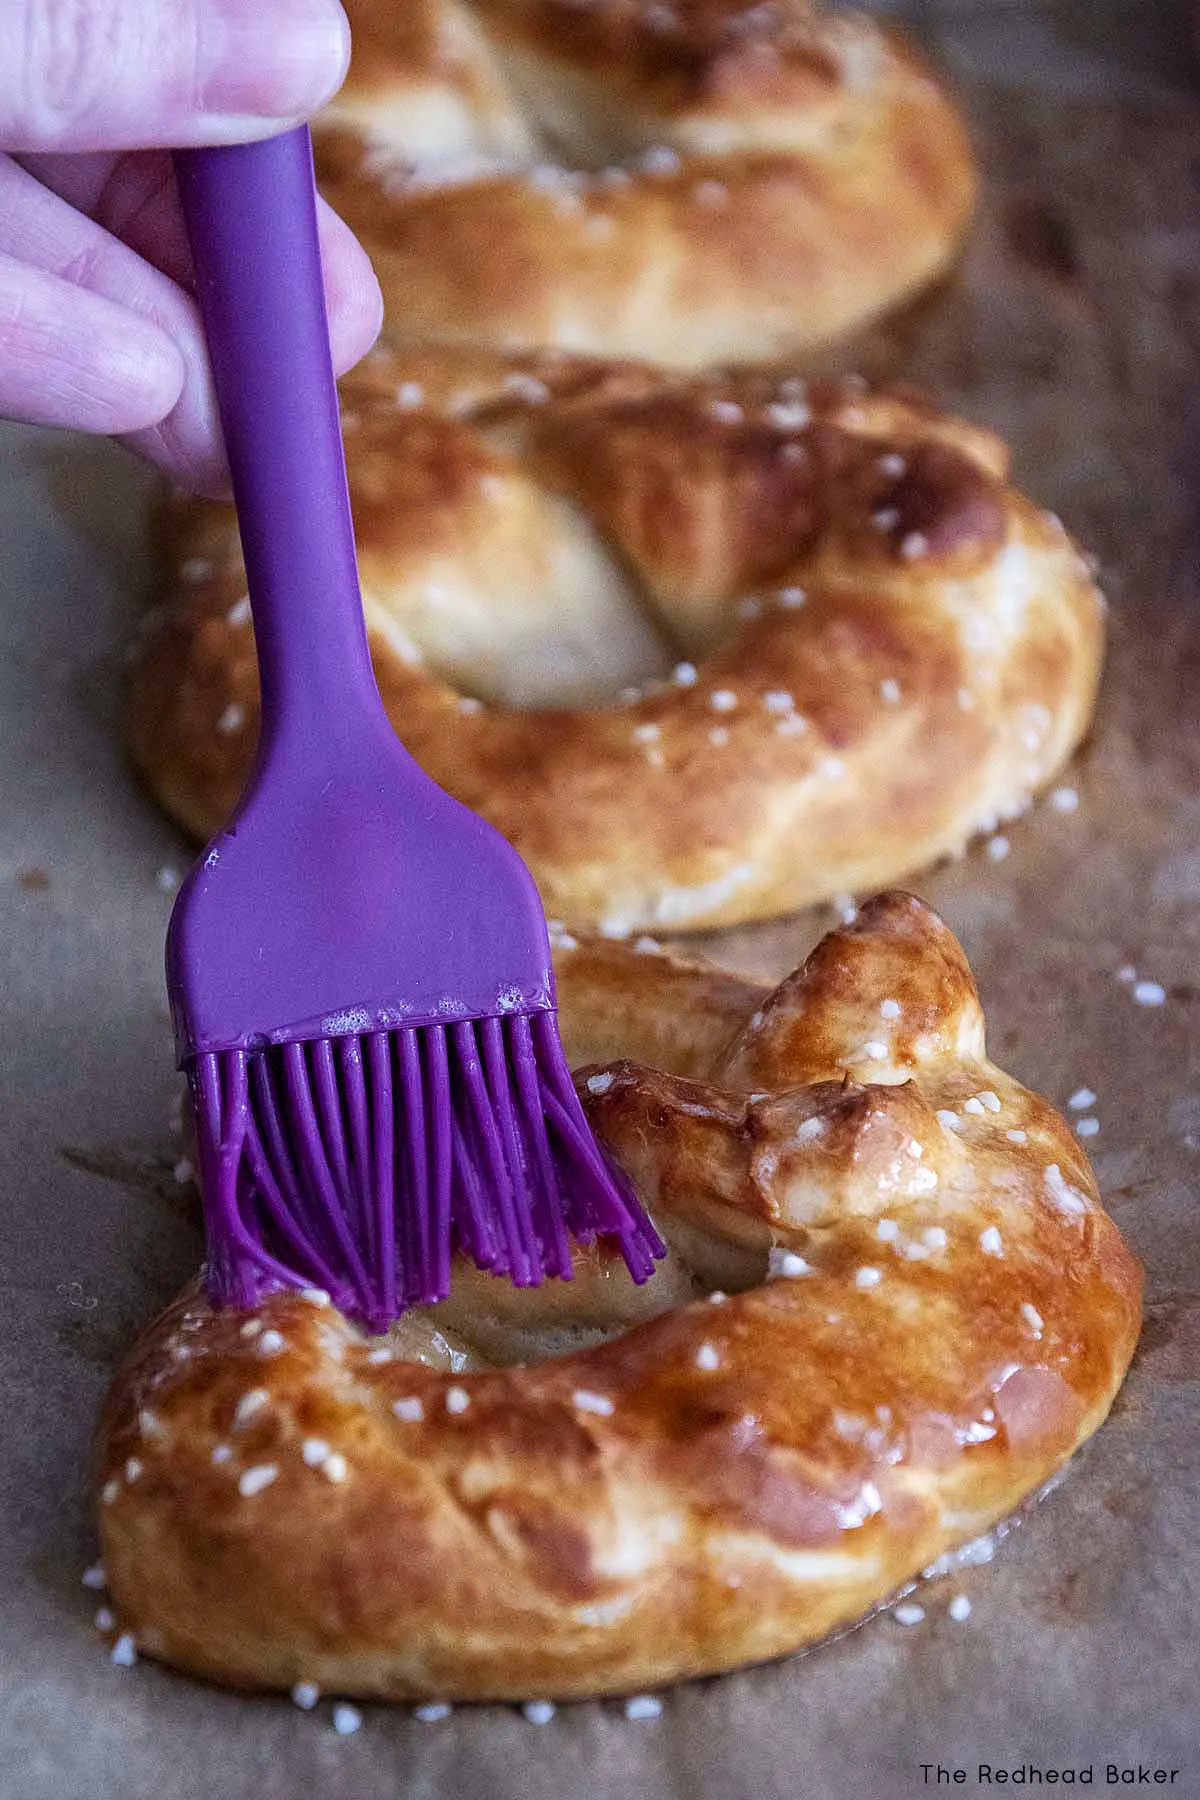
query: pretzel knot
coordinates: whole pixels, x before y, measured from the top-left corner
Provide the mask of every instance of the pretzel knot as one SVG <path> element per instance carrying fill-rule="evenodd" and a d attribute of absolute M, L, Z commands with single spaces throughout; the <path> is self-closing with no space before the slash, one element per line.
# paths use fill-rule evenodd
<path fill-rule="evenodd" d="M 462 1266 L 449 1300 L 370 1341 L 315 1294 L 277 1294 L 250 1316 L 215 1311 L 193 1291 L 152 1327 L 111 1390 L 97 1452 L 105 1568 L 124 1622 L 151 1654 L 235 1685 L 320 1687 L 392 1698 L 520 1698 L 617 1692 L 783 1654 L 859 1616 L 1038 1490 L 1105 1417 L 1134 1348 L 1140 1311 L 1140 1270 L 1099 1203 L 1089 1165 L 1063 1120 L 986 1059 L 978 999 L 959 945 L 920 901 L 895 893 L 869 905 L 775 990 L 603 941 L 560 949 L 563 1019 L 575 1053 L 599 1057 L 577 1075 L 594 1127 L 627 1169 L 672 1247 L 666 1265 L 640 1290 L 601 1244 L 578 1250 L 574 1280 L 530 1292 Z"/>
<path fill-rule="evenodd" d="M 637 357 L 680 368 L 765 359 L 831 340 L 922 286 L 948 263 L 963 235 L 975 191 L 969 147 L 957 112 L 900 39 L 857 13 L 826 13 L 800 0 L 656 0 L 478 0 L 469 8 L 442 0 L 351 0 L 356 50 L 348 82 L 319 125 L 318 151 L 324 191 L 365 241 L 381 277 L 392 334 L 411 339 L 509 349 L 549 346 L 602 357 Z"/>
<path fill-rule="evenodd" d="M 433 778 L 497 826 L 529 863 L 550 916 L 609 935 L 732 924 L 878 884 L 961 848 L 970 834 L 1020 810 L 1069 756 L 1090 720 L 1102 649 L 1102 602 L 1083 560 L 1059 524 L 1008 485 L 1000 443 L 906 393 L 751 374 L 688 378 L 546 358 L 511 369 L 490 359 L 427 362 L 418 392 L 386 351 L 344 384 L 348 463 L 373 659 L 395 729 Z M 212 833 L 233 809 L 254 752 L 258 701 L 253 639 L 232 510 L 187 499 L 165 517 L 170 596 L 137 648 L 126 719 L 134 762 L 165 806 L 198 836 Z"/>

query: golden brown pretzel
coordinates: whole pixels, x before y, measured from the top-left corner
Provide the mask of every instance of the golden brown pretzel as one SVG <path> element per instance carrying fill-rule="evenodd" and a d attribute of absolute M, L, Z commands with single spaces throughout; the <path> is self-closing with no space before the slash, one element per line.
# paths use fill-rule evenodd
<path fill-rule="evenodd" d="M 337 1692 L 400 1698 L 515 1698 L 619 1692 L 785 1653 L 864 1613 L 953 1546 L 985 1530 L 1049 1477 L 1105 1416 L 1130 1358 L 1139 1323 L 1140 1271 L 1102 1208 L 1083 1151 L 1052 1109 L 986 1061 L 978 998 L 956 940 L 918 900 L 891 894 L 865 908 L 774 991 L 613 944 L 561 950 L 561 1000 L 576 1052 L 622 1045 L 634 1057 L 580 1074 L 593 1124 L 628 1169 L 674 1248 L 666 1266 L 640 1291 L 604 1253 L 579 1251 L 577 1281 L 530 1293 L 462 1268 L 446 1304 L 402 1321 L 389 1343 L 368 1340 L 316 1297 L 276 1295 L 251 1315 L 218 1312 L 190 1292 L 151 1329 L 111 1389 L 98 1444 L 99 1514 L 107 1575 L 124 1623 L 150 1654 L 233 1685 L 281 1687 L 303 1680 Z"/>
<path fill-rule="evenodd" d="M 386 703 L 400 736 L 434 778 L 499 827 L 531 865 L 550 915 L 607 934 L 731 924 L 888 881 L 961 847 L 1053 777 L 1089 723 L 1102 650 L 1102 602 L 1081 557 L 1058 524 L 1007 485 L 1002 444 L 908 394 L 750 376 L 671 380 L 647 371 L 544 362 L 516 377 L 484 362 L 450 380 L 435 359 L 421 407 L 397 396 L 396 365 L 385 353 L 346 383 L 347 447 L 372 648 Z M 229 815 L 256 741 L 257 675 L 233 512 L 210 502 L 182 501 L 165 522 L 172 597 L 137 652 L 126 721 L 133 760 L 156 795 L 195 835 L 208 835 Z"/>
<path fill-rule="evenodd" d="M 759 360 L 831 340 L 922 286 L 948 263 L 963 235 L 975 191 L 969 147 L 957 113 L 907 47 L 863 15 L 827 11 L 801 0 L 656 0 L 474 0 L 349 0 L 355 47 L 348 83 L 319 123 L 318 148 L 324 191 L 367 243 L 384 285 L 390 330 L 401 338 L 508 348 L 554 347 L 606 357 L 637 357 L 681 368 Z"/>

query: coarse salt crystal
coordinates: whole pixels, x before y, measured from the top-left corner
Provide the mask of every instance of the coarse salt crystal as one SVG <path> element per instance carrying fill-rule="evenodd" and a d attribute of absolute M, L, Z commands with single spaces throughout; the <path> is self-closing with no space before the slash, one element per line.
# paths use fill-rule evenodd
<path fill-rule="evenodd" d="M 137 1661 L 137 1650 L 135 1638 L 130 1632 L 124 1632 L 118 1636 L 110 1651 L 110 1659 L 113 1664 L 120 1667 L 132 1667 Z"/>
<path fill-rule="evenodd" d="M 550 1722 L 556 1716 L 557 1708 L 554 1702 L 547 1700 L 532 1700 L 524 1704 L 522 1708 L 523 1715 L 528 1722 L 535 1725 L 542 1725 Z"/>
<path fill-rule="evenodd" d="M 663 1709 L 662 1702 L 657 1696 L 648 1694 L 629 1697 L 624 1704 L 624 1715 L 627 1720 L 634 1721 L 661 1717 Z"/>
<path fill-rule="evenodd" d="M 1099 1119 L 1093 1116 L 1080 1119 L 1076 1124 L 1075 1129 L 1078 1136 L 1082 1139 L 1090 1138 L 1099 1134 L 1101 1128 Z"/>
<path fill-rule="evenodd" d="M 255 1388 L 248 1391 L 239 1398 L 234 1411 L 233 1422 L 235 1427 L 241 1426 L 252 1418 L 268 1404 L 269 1398 L 268 1392 L 261 1388 Z"/>
<path fill-rule="evenodd" d="M 307 1466 L 318 1467 L 325 1462 L 330 1454 L 330 1446 L 325 1440 L 316 1438 L 308 1438 L 303 1441 L 301 1448 L 302 1457 Z"/>
<path fill-rule="evenodd" d="M 880 682 L 880 696 L 886 704 L 897 704 L 901 698 L 901 689 L 899 683 L 894 678 L 887 678 Z"/>
<path fill-rule="evenodd" d="M 861 1289 L 869 1289 L 878 1285 L 882 1280 L 882 1271 L 875 1267 L 866 1266 L 858 1269 L 855 1274 L 855 1285 Z"/>
<path fill-rule="evenodd" d="M 461 1414 L 467 1409 L 470 1403 L 470 1396 L 466 1390 L 459 1386 L 452 1386 L 447 1389 L 445 1396 L 445 1406 L 448 1413 L 455 1414 Z"/>
<path fill-rule="evenodd" d="M 885 1060 L 888 1054 L 888 1046 L 880 1040 L 870 1040 L 863 1047 L 863 1056 L 870 1060 L 880 1061 Z"/>
<path fill-rule="evenodd" d="M 126 1460 L 124 1467 L 124 1474 L 126 1482 L 131 1484 L 138 1480 L 143 1471 L 143 1463 L 138 1457 L 131 1457 Z"/>
<path fill-rule="evenodd" d="M 795 609 L 804 605 L 806 598 L 806 590 L 799 586 L 789 585 L 779 590 L 778 599 L 780 606 L 786 609 Z"/>
<path fill-rule="evenodd" d="M 91 1590 L 103 1590 L 106 1586 L 106 1577 L 103 1563 L 98 1561 L 84 1570 L 81 1579 L 82 1585 Z"/>
<path fill-rule="evenodd" d="M 1065 814 L 1076 810 L 1079 803 L 1078 791 L 1072 787 L 1062 786 L 1054 789 L 1049 796 L 1051 806 L 1055 811 Z"/>
<path fill-rule="evenodd" d="M 899 1238 L 900 1228 L 897 1222 L 886 1217 L 878 1221 L 876 1227 L 876 1235 L 882 1242 L 894 1242 Z"/>
<path fill-rule="evenodd" d="M 1006 859 L 1010 852 L 1011 845 L 1009 839 L 1002 834 L 996 834 L 988 839 L 986 848 L 989 860 L 996 862 Z"/>
<path fill-rule="evenodd" d="M 251 1339 L 260 1335 L 263 1329 L 262 1321 L 256 1318 L 252 1318 L 243 1322 L 239 1329 L 239 1336 L 244 1339 Z"/>
<path fill-rule="evenodd" d="M 972 1609 L 970 1599 L 964 1594 L 958 1594 L 951 1599 L 948 1608 L 949 1617 L 957 1622 L 963 1622 L 969 1617 Z"/>
<path fill-rule="evenodd" d="M 913 531 L 906 534 L 899 546 L 901 556 L 906 560 L 916 560 L 926 555 L 930 547 L 928 537 L 919 531 Z"/>
<path fill-rule="evenodd" d="M 1084 1086 L 1076 1090 L 1068 1101 L 1068 1107 L 1074 1111 L 1083 1111 L 1096 1104 L 1097 1096 L 1090 1088 Z"/>
<path fill-rule="evenodd" d="M 244 595 L 229 608 L 226 614 L 226 619 L 229 624 L 235 627 L 240 628 L 249 622 L 251 617 L 251 606 L 248 594 Z"/>
<path fill-rule="evenodd" d="M 1065 1181 L 1058 1164 L 1052 1163 L 1045 1168 L 1043 1180 L 1049 1196 L 1059 1210 L 1071 1214 L 1080 1214 L 1086 1211 L 1086 1202 L 1081 1194 Z"/>
<path fill-rule="evenodd" d="M 774 1245 L 769 1252 L 768 1272 L 771 1276 L 792 1279 L 804 1276 L 813 1272 L 812 1267 L 803 1257 L 792 1251 Z"/>
<path fill-rule="evenodd" d="M 945 1129 L 958 1130 L 962 1127 L 958 1113 L 950 1109 L 938 1109 L 935 1116 Z"/>
<path fill-rule="evenodd" d="M 409 410 L 420 406 L 424 398 L 424 389 L 422 383 L 415 381 L 407 381 L 398 385 L 395 396 L 397 405 L 402 409 Z"/>
<path fill-rule="evenodd" d="M 1147 980 L 1140 980 L 1133 986 L 1132 997 L 1137 1004 L 1145 1006 L 1161 1006 L 1165 1001 L 1166 995 L 1164 987 L 1158 982 Z"/>
<path fill-rule="evenodd" d="M 1003 1257 L 1003 1244 L 1001 1234 L 996 1226 L 990 1225 L 980 1233 L 979 1242 L 983 1251 L 990 1256 Z"/>
<path fill-rule="evenodd" d="M 285 1341 L 281 1333 L 273 1329 L 269 1329 L 262 1332 L 258 1340 L 258 1350 L 261 1355 L 268 1356 L 276 1354 L 284 1349 Z"/>
<path fill-rule="evenodd" d="M 891 1020 L 900 1018 L 902 1010 L 901 1005 L 896 999 L 886 998 L 880 1004 L 879 1010 L 882 1017 Z"/>
<path fill-rule="evenodd" d="M 966 1113 L 973 1115 L 982 1115 L 985 1109 L 981 1099 L 976 1096 L 971 1096 L 964 1102 L 963 1109 Z"/>
<path fill-rule="evenodd" d="M 727 728 L 721 727 L 714 727 L 708 731 L 709 742 L 715 747 L 723 747 L 728 743 L 730 734 Z"/>
<path fill-rule="evenodd" d="M 339 1452 L 333 1451 L 324 1460 L 320 1466 L 322 1474 L 331 1482 L 340 1483 L 346 1479 L 348 1471 L 348 1465 L 345 1457 Z"/>
<path fill-rule="evenodd" d="M 579 1389 L 572 1394 L 572 1402 L 576 1410 L 600 1416 L 610 1416 L 614 1411 L 614 1403 L 610 1397 L 594 1391 Z"/>
<path fill-rule="evenodd" d="M 697 682 L 698 672 L 696 666 L 690 662 L 681 662 L 676 664 L 672 672 L 672 679 L 675 684 L 681 687 L 691 687 Z"/>
<path fill-rule="evenodd" d="M 738 702 L 737 694 L 730 689 L 717 689 L 710 694 L 708 703 L 711 709 L 719 713 L 729 713 L 736 709 Z"/>
<path fill-rule="evenodd" d="M 94 1629 L 99 1632 L 106 1633 L 112 1630 L 115 1625 L 115 1615 L 109 1607 L 101 1606 L 95 1613 L 93 1619 Z"/>
<path fill-rule="evenodd" d="M 907 465 L 905 460 L 901 455 L 894 453 L 888 453 L 879 457 L 876 465 L 879 472 L 890 478 L 897 478 L 904 475 Z"/>
<path fill-rule="evenodd" d="M 994 1114 L 999 1113 L 1002 1109 L 1002 1103 L 999 1097 L 994 1091 L 989 1089 L 980 1091 L 979 1098 L 986 1110 Z"/>
<path fill-rule="evenodd" d="M 934 1250 L 942 1249 L 946 1247 L 948 1240 L 947 1234 L 944 1228 L 937 1226 L 933 1226 L 925 1229 L 922 1235 L 926 1246 Z"/>
<path fill-rule="evenodd" d="M 101 1500 L 106 1505 L 110 1505 L 118 1498 L 120 1491 L 120 1484 L 118 1480 L 112 1479 L 105 1483 L 101 1491 Z"/>
<path fill-rule="evenodd" d="M 302 1710 L 312 1710 L 317 1704 L 320 1698 L 320 1691 L 316 1684 L 309 1682 L 299 1682 L 293 1685 L 290 1696 L 293 1703 Z"/>
<path fill-rule="evenodd" d="M 351 1735 L 357 1732 L 362 1724 L 362 1714 L 357 1708 L 347 1703 L 340 1703 L 333 1708 L 332 1723 L 334 1732 L 341 1736 Z"/>
<path fill-rule="evenodd" d="M 923 1607 L 915 1603 L 903 1603 L 893 1608 L 892 1616 L 900 1624 L 906 1626 L 914 1626 L 922 1622 L 926 1615 Z"/>
<path fill-rule="evenodd" d="M 1006 1131 L 1005 1135 L 1008 1140 L 1016 1144 L 1023 1144 L 1027 1142 L 1027 1134 L 1022 1128 L 1011 1128 Z"/>
<path fill-rule="evenodd" d="M 414 1717 L 421 1722 L 428 1723 L 438 1722 L 450 1716 L 454 1710 L 450 1702 L 427 1702 L 414 1707 Z"/>
<path fill-rule="evenodd" d="M 405 1397 L 392 1401 L 392 1410 L 395 1416 L 405 1422 L 421 1422 L 424 1417 L 424 1411 L 423 1402 L 418 1397 Z"/>
<path fill-rule="evenodd" d="M 614 1085 L 615 1077 L 611 1072 L 600 1072 L 587 1078 L 586 1086 L 589 1092 L 595 1095 L 603 1095 Z"/>
<path fill-rule="evenodd" d="M 231 702 L 224 709 L 218 718 L 216 724 L 216 729 L 223 734 L 230 734 L 240 729 L 245 722 L 246 715 L 244 707 L 236 702 Z"/>
<path fill-rule="evenodd" d="M 1040 1339 L 1043 1333 L 1044 1323 L 1042 1317 L 1035 1307 L 1028 1302 L 1022 1302 L 1020 1310 L 1023 1318 L 1036 1338 Z"/>
<path fill-rule="evenodd" d="M 279 1472 L 277 1465 L 271 1464 L 255 1465 L 244 1471 L 238 1481 L 239 1492 L 245 1497 L 253 1497 L 275 1481 Z"/>
<path fill-rule="evenodd" d="M 695 1360 L 697 1367 L 703 1370 L 710 1371 L 716 1370 L 720 1364 L 720 1357 L 716 1347 L 709 1343 L 704 1343 L 697 1350 Z"/>

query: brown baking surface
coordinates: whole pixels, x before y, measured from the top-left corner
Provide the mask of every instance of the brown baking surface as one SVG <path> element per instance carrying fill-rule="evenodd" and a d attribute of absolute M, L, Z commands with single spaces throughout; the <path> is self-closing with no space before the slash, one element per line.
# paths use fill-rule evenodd
<path fill-rule="evenodd" d="M 988 178 L 987 204 L 964 269 L 944 290 L 860 347 L 868 368 L 906 373 L 1013 441 L 1017 478 L 1095 550 L 1114 609 L 1111 657 L 1095 739 L 1064 781 L 1080 796 L 1074 813 L 1047 805 L 1004 829 L 1009 854 L 994 862 L 980 846 L 963 862 L 913 882 L 962 936 L 979 978 L 998 1060 L 1061 1105 L 1086 1084 L 1102 1129 L 1089 1143 L 1108 1205 L 1147 1268 L 1147 1331 L 1115 1414 L 1056 1491 L 984 1566 L 963 1570 L 924 1594 L 926 1620 L 908 1628 L 885 1616 L 805 1657 L 668 1694 L 661 1719 L 631 1723 L 616 1703 L 575 1705 L 539 1729 L 508 1708 L 481 1708 L 424 1726 L 402 1709 L 364 1708 L 363 1730 L 347 1740 L 284 1702 L 230 1698 L 151 1667 L 113 1669 L 89 1621 L 101 1597 L 78 1585 L 94 1550 L 86 1503 L 87 1437 L 109 1373 L 137 1330 L 193 1270 L 198 1245 L 167 1128 L 173 1085 L 159 958 L 169 900 L 155 874 L 185 866 L 184 847 L 130 786 L 113 745 L 115 656 L 148 573 L 140 540 L 147 481 L 114 450 L 13 429 L 0 436 L 0 817 L 0 938 L 3 942 L 0 1379 L 5 1397 L 0 1481 L 0 1795 L 6 1800 L 275 1800 L 447 1796 L 499 1800 L 634 1796 L 639 1800 L 891 1800 L 923 1791 L 922 1761 L 967 1769 L 954 1793 L 978 1794 L 977 1763 L 1093 1766 L 1100 1792 L 1109 1762 L 1181 1770 L 1164 1792 L 1200 1796 L 1200 793 L 1200 604 L 1197 594 L 1195 352 L 1200 235 L 1188 173 L 1198 145 L 1195 12 L 1163 0 L 915 0 L 898 7 L 960 86 Z M 725 936 L 719 955 L 754 971 L 783 971 L 814 941 L 829 914 Z M 1166 989 L 1162 1006 L 1137 1005 L 1124 966 Z M 973 1602 L 962 1624 L 945 1610 L 955 1592 Z"/>

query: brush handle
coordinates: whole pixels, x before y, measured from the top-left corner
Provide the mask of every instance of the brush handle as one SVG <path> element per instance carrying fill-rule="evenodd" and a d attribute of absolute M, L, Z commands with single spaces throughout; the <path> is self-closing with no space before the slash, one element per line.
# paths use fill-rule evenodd
<path fill-rule="evenodd" d="M 311 142 L 307 126 L 251 144 L 177 152 L 175 164 L 232 476 L 253 615 L 262 691 L 263 769 L 273 747 L 286 740 L 287 758 L 327 764 L 343 732 L 362 729 L 362 708 L 382 712 L 368 651 L 328 330 L 318 236 Z"/>

